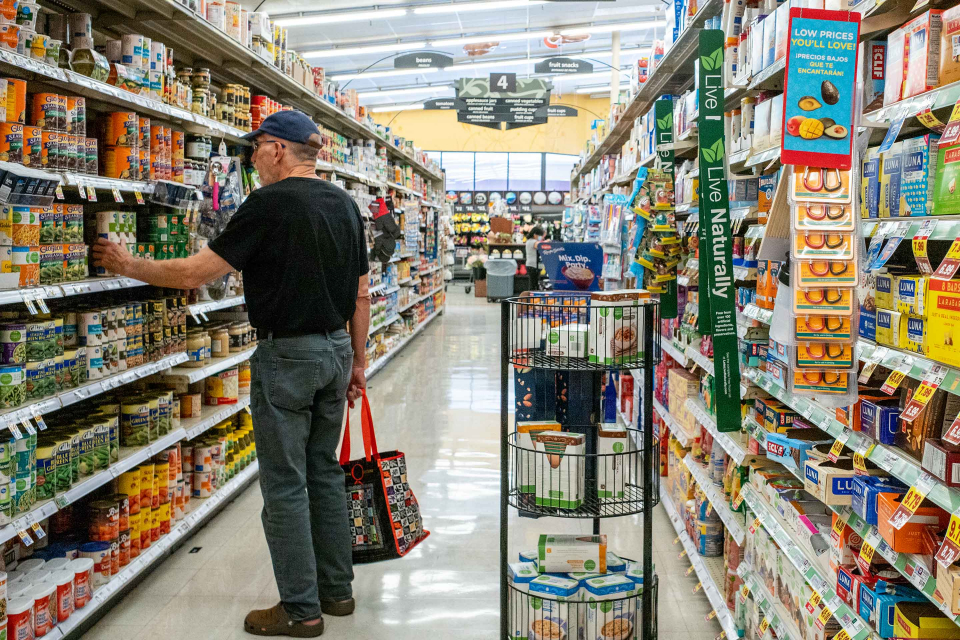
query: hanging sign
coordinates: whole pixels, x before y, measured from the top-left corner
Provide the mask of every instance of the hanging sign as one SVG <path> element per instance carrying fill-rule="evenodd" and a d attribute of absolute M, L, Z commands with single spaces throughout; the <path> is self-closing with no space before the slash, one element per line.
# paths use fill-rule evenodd
<path fill-rule="evenodd" d="M 860 25 L 860 13 L 792 8 L 790 14 L 786 60 L 783 119 L 782 163 L 829 168 L 850 169 L 852 165 L 852 145 L 854 129 L 854 107 L 856 92 L 857 59 Z"/>
<path fill-rule="evenodd" d="M 457 105 L 456 99 L 449 98 L 447 99 L 432 99 L 424 101 L 424 110 L 452 110 L 456 109 Z"/>
<path fill-rule="evenodd" d="M 535 73 L 554 74 L 581 74 L 593 72 L 593 64 L 587 61 L 558 56 L 545 59 L 535 64 Z"/>
<path fill-rule="evenodd" d="M 655 128 L 660 174 L 664 177 L 663 188 L 670 193 L 674 193 L 674 164 L 675 160 L 673 146 L 673 99 L 658 99 L 654 104 Z M 676 279 L 676 266 L 670 268 L 670 275 L 674 277 L 665 283 L 664 287 L 665 291 L 659 295 L 661 307 L 661 316 L 664 320 L 678 317 L 678 285 Z"/>
<path fill-rule="evenodd" d="M 603 260 L 603 250 L 597 243 L 545 242 L 537 246 L 542 261 L 556 291 L 599 291 L 599 276 L 602 270 Z"/>
<path fill-rule="evenodd" d="M 703 300 L 707 297 L 712 327 L 717 428 L 721 432 L 740 431 L 740 377 L 734 279 L 733 273 L 728 184 L 726 178 L 724 136 L 724 67 L 723 63 L 724 35 L 721 30 L 702 30 L 699 36 L 699 118 L 700 218 L 702 233 L 701 254 L 708 254 L 708 270 L 701 269 L 701 319 L 704 313 Z"/>
<path fill-rule="evenodd" d="M 544 107 L 540 107 L 535 113 L 535 117 L 577 117 L 579 112 L 576 108 L 560 105 L 549 105 Z"/>
<path fill-rule="evenodd" d="M 512 93 L 517 91 L 517 73 L 505 73 L 493 72 L 489 74 L 489 84 L 492 91 L 507 93 Z"/>
<path fill-rule="evenodd" d="M 394 60 L 394 67 L 398 69 L 415 69 L 442 68 L 452 66 L 454 61 L 451 57 L 441 53 L 429 52 L 415 52 L 397 56 Z"/>

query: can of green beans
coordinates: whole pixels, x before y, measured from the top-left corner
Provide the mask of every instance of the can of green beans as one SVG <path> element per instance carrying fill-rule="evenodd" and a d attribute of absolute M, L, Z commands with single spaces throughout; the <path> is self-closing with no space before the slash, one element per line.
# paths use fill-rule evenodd
<path fill-rule="evenodd" d="M 52 499 L 56 494 L 57 481 L 56 474 L 56 455 L 54 443 L 50 441 L 45 441 L 42 443 L 38 444 L 37 452 L 36 481 L 36 496 L 37 500 L 45 500 Z"/>
<path fill-rule="evenodd" d="M 70 489 L 72 485 L 72 455 L 71 438 L 67 436 L 58 435 L 55 439 L 53 444 L 54 448 L 55 464 L 56 473 L 55 488 L 56 493 L 62 493 Z"/>
<path fill-rule="evenodd" d="M 79 425 L 80 435 L 80 455 L 79 474 L 81 478 L 92 475 L 95 469 L 94 432 L 93 426 L 87 423 L 83 423 Z"/>
<path fill-rule="evenodd" d="M 97 416 L 91 418 L 94 444 L 94 471 L 99 471 L 107 469 L 110 465 L 111 461 L 110 428 L 110 418 L 106 416 Z"/>
<path fill-rule="evenodd" d="M 80 478 L 81 442 L 81 438 L 82 434 L 80 429 L 73 428 L 67 431 L 67 434 L 70 439 L 71 453 L 70 451 L 71 469 L 71 482 L 74 484 L 78 482 Z"/>
<path fill-rule="evenodd" d="M 137 447 L 147 445 L 150 441 L 150 409 L 149 402 L 141 397 L 124 401 L 121 405 L 120 438 L 120 445 L 128 447 Z"/>

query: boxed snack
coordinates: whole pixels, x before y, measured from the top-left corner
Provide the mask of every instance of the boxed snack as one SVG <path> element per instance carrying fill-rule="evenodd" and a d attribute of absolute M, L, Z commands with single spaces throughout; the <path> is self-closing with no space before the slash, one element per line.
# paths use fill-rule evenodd
<path fill-rule="evenodd" d="M 926 340 L 927 353 L 930 358 L 955 367 L 960 366 L 960 351 L 957 347 L 957 342 L 960 337 L 960 280 L 945 281 L 931 278 L 928 283 L 928 306 L 929 310 Z"/>
<path fill-rule="evenodd" d="M 851 505 L 853 490 L 853 481 L 856 476 L 851 459 L 832 461 L 828 460 L 807 460 L 804 469 L 804 489 L 825 504 L 831 506 Z M 880 475 L 886 472 L 878 469 L 867 470 L 868 475 Z"/>
<path fill-rule="evenodd" d="M 762 42 L 763 57 L 761 68 L 755 68 L 754 73 L 772 64 L 775 60 L 778 13 L 775 11 L 768 15 L 762 22 L 763 29 Z"/>
<path fill-rule="evenodd" d="M 529 583 L 529 594 L 540 596 L 527 598 L 529 605 L 525 623 L 528 627 L 520 638 L 574 638 L 580 635 L 579 605 L 581 589 L 578 581 L 562 576 L 540 575 Z"/>
<path fill-rule="evenodd" d="M 898 638 L 921 639 L 919 638 L 954 639 L 960 638 L 960 628 L 951 620 L 945 617 L 933 603 L 927 602 L 899 602 L 896 606 L 894 621 L 894 636 Z"/>
<path fill-rule="evenodd" d="M 860 430 L 879 442 L 885 444 L 894 444 L 896 434 L 899 430 L 899 422 L 900 410 L 898 398 L 880 397 L 869 398 L 863 397 L 859 400 L 860 410 Z"/>
<path fill-rule="evenodd" d="M 940 58 L 939 81 L 941 85 L 949 84 L 960 80 L 960 6 L 955 6 L 943 10 L 942 16 L 942 25 L 940 45 Z"/>
<path fill-rule="evenodd" d="M 546 355 L 576 358 L 583 358 L 587 357 L 588 334 L 590 329 L 589 325 L 573 323 L 547 328 L 546 347 Z"/>
<path fill-rule="evenodd" d="M 878 218 L 880 210 L 880 175 L 881 159 L 878 147 L 872 147 L 867 149 L 862 161 L 861 202 L 861 217 L 866 218 Z"/>
<path fill-rule="evenodd" d="M 906 324 L 906 339 L 903 348 L 908 351 L 922 355 L 926 355 L 926 319 L 915 317 L 907 317 Z"/>
<path fill-rule="evenodd" d="M 905 423 L 895 436 L 895 444 L 917 460 L 922 459 L 923 443 L 928 438 L 939 439 L 943 430 L 949 426 L 953 419 L 960 411 L 960 397 L 946 391 L 940 387 L 933 395 L 919 415 L 911 423 Z M 901 384 L 900 393 L 900 409 L 903 410 L 920 384 L 917 380 L 910 378 L 905 378 Z"/>
<path fill-rule="evenodd" d="M 613 574 L 589 579 L 584 584 L 582 596 L 587 603 L 605 602 L 606 604 L 598 606 L 592 605 L 585 606 L 586 616 L 584 628 L 588 635 L 586 640 L 606 640 L 610 638 L 628 638 L 633 637 L 638 616 L 638 599 L 630 596 L 636 595 L 638 584 L 621 574 Z"/>
<path fill-rule="evenodd" d="M 589 328 L 588 347 L 589 361 L 604 364 L 616 364 L 636 361 L 643 356 L 640 342 L 643 330 L 642 310 L 639 305 L 640 293 L 634 289 L 608 292 L 596 292 L 591 294 L 592 305 Z"/>
<path fill-rule="evenodd" d="M 863 110 L 868 113 L 883 106 L 885 79 L 886 41 L 880 40 L 864 42 L 864 52 L 869 64 L 869 71 L 866 75 L 864 81 Z"/>
<path fill-rule="evenodd" d="M 895 142 L 888 151 L 882 154 L 880 183 L 881 187 L 881 197 L 879 218 L 893 218 L 900 217 L 902 168 L 902 142 Z"/>
<path fill-rule="evenodd" d="M 899 102 L 903 96 L 903 85 L 905 78 L 905 48 L 906 44 L 905 31 L 905 26 L 894 31 L 888 35 L 885 65 L 884 93 L 883 104 L 887 105 Z"/>
<path fill-rule="evenodd" d="M 544 318 L 540 316 L 532 317 L 521 317 L 514 318 L 511 336 L 511 341 L 513 352 L 518 353 L 541 349 L 544 332 Z"/>
<path fill-rule="evenodd" d="M 766 446 L 768 458 L 780 463 L 790 469 L 801 471 L 804 467 L 807 457 L 808 450 L 818 444 L 832 443 L 833 439 L 819 429 L 809 428 L 795 428 L 782 433 L 768 433 Z"/>
<path fill-rule="evenodd" d="M 516 470 L 519 493 L 536 493 L 536 460 L 539 456 L 534 445 L 534 439 L 536 435 L 544 431 L 558 432 L 562 430 L 561 425 L 553 421 L 534 421 L 524 422 L 518 421 L 516 425 L 518 433 L 516 455 Z"/>
<path fill-rule="evenodd" d="M 535 501 L 537 505 L 556 507 L 564 509 L 576 509 L 582 505 L 585 489 L 584 434 L 553 431 L 541 431 L 532 438 L 536 453 L 535 464 Z"/>
<path fill-rule="evenodd" d="M 942 10 L 931 9 L 902 26 L 906 40 L 907 62 L 903 98 L 911 97 L 939 86 L 940 44 L 942 21 Z"/>
<path fill-rule="evenodd" d="M 875 341 L 879 344 L 903 349 L 906 345 L 906 327 L 905 316 L 896 311 L 890 311 L 878 308 L 876 311 L 876 326 Z"/>
<path fill-rule="evenodd" d="M 894 302 L 896 311 L 916 317 L 926 317 L 926 293 L 928 278 L 921 275 L 911 275 L 909 276 L 894 276 Z"/>
<path fill-rule="evenodd" d="M 783 433 L 792 427 L 795 419 L 799 419 L 800 415 L 782 403 L 769 397 L 763 404 L 764 408 L 764 427 L 767 431 L 779 433 Z"/>
<path fill-rule="evenodd" d="M 954 615 L 960 614 L 960 568 L 956 564 L 949 567 L 937 566 L 936 589 L 944 599 L 945 604 Z"/>
<path fill-rule="evenodd" d="M 931 526 L 945 528 L 949 522 L 950 514 L 928 500 L 924 501 L 911 518 L 898 531 L 890 524 L 890 520 L 904 496 L 890 493 L 879 493 L 878 498 L 878 525 L 880 533 L 883 538 L 894 551 L 921 554 L 928 554 L 933 552 L 923 544 L 924 538 L 927 528 Z"/>
<path fill-rule="evenodd" d="M 596 572 L 602 574 L 606 573 L 607 540 L 606 535 L 541 534 L 539 538 L 537 567 L 540 573 Z"/>
<path fill-rule="evenodd" d="M 924 441 L 923 456 L 921 466 L 925 470 L 945 484 L 952 487 L 960 486 L 960 448 L 945 441 L 931 438 Z"/>
<path fill-rule="evenodd" d="M 627 431 L 622 429 L 604 429 L 601 425 L 598 429 L 597 451 L 599 455 L 597 467 L 597 496 L 602 500 L 620 500 L 624 498 L 627 479 L 625 467 L 629 459 L 622 455 L 628 450 Z"/>
<path fill-rule="evenodd" d="M 874 296 L 877 309 L 895 310 L 893 290 L 893 277 L 889 274 L 884 273 L 875 275 L 875 292 Z"/>
<path fill-rule="evenodd" d="M 895 638 L 894 623 L 897 604 L 911 602 L 927 602 L 926 596 L 909 586 L 897 585 L 892 593 L 889 589 L 885 592 L 877 591 L 875 609 L 878 635 L 882 638 Z"/>
<path fill-rule="evenodd" d="M 950 215 L 960 213 L 960 192 L 957 188 L 960 175 L 960 144 L 949 146 L 938 146 L 937 170 L 935 174 L 934 203 L 931 213 L 938 215 Z"/>
<path fill-rule="evenodd" d="M 893 478 L 878 476 L 856 476 L 853 481 L 851 500 L 851 504 L 853 511 L 869 524 L 877 525 L 877 496 L 881 493 L 891 493 L 903 495 L 908 491 L 908 487 L 899 481 Z"/>
<path fill-rule="evenodd" d="M 927 134 L 902 141 L 901 184 L 901 193 L 902 199 L 899 213 L 901 217 L 912 216 L 926 216 L 930 214 L 933 204 L 934 181 L 928 178 L 936 173 L 937 149 L 940 136 L 936 134 Z"/>

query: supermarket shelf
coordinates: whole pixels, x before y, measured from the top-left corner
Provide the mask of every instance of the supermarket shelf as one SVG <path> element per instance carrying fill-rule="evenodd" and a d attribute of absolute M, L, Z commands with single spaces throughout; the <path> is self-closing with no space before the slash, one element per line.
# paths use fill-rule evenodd
<path fill-rule="evenodd" d="M 692 453 L 688 453 L 682 461 L 690 471 L 696 483 L 707 497 L 714 510 L 723 522 L 731 536 L 735 539 L 738 545 L 743 545 L 745 538 L 745 524 L 743 515 L 733 511 L 725 498 L 709 478 L 707 470 L 693 458 Z"/>
<path fill-rule="evenodd" d="M 707 374 L 714 376 L 714 364 L 712 359 L 700 353 L 698 349 L 692 346 L 688 346 L 684 352 L 689 362 L 697 363 Z"/>
<path fill-rule="evenodd" d="M 376 361 L 365 370 L 365 375 L 368 380 L 377 373 L 399 352 L 411 341 L 432 321 L 443 312 L 442 308 L 423 320 L 417 328 L 407 337 L 402 339 L 393 349 Z"/>
<path fill-rule="evenodd" d="M 86 621 L 98 619 L 112 603 L 125 593 L 125 585 L 145 573 L 154 565 L 160 562 L 183 540 L 204 524 L 207 519 L 243 490 L 258 476 L 258 461 L 253 461 L 247 468 L 240 472 L 209 498 L 204 499 L 192 498 L 189 504 L 201 503 L 166 535 L 135 559 L 107 584 L 95 591 L 92 599 L 84 608 L 76 610 L 67 620 L 56 627 L 45 636 L 51 640 L 72 637 L 79 632 Z"/>
<path fill-rule="evenodd" d="M 181 420 L 181 427 L 184 431 L 186 439 L 192 439 L 205 432 L 215 425 L 250 406 L 250 394 L 243 394 L 238 397 L 237 403 L 220 406 L 202 406 L 201 417 Z"/>
<path fill-rule="evenodd" d="M 100 380 L 89 382 L 77 388 L 64 391 L 54 396 L 22 406 L 3 410 L 0 414 L 0 428 L 9 428 L 11 424 L 18 424 L 35 416 L 50 413 L 80 401 L 106 392 L 138 379 L 149 376 L 186 361 L 187 357 L 184 352 L 166 357 L 157 362 L 145 364 Z"/>
<path fill-rule="evenodd" d="M 661 349 L 679 363 L 681 367 L 686 367 L 688 363 L 687 357 L 683 350 L 682 350 L 668 341 L 661 341 Z"/>
<path fill-rule="evenodd" d="M 740 465 L 748 454 L 741 435 L 737 432 L 735 440 L 734 433 L 722 433 L 717 430 L 716 422 L 699 400 L 694 398 L 688 398 L 685 405 L 686 409 L 692 413 L 697 421 L 713 436 L 715 443 L 719 443 L 736 464 Z"/>
<path fill-rule="evenodd" d="M 693 567 L 711 606 L 717 615 L 717 619 L 728 639 L 738 637 L 732 614 L 726 605 L 725 595 L 720 589 L 717 580 L 706 564 L 710 559 L 703 558 L 699 555 L 695 546 L 688 534 L 681 518 L 672 503 L 672 499 L 665 485 L 661 484 L 660 491 L 661 503 L 677 534 L 686 553 L 687 558 Z"/>
<path fill-rule="evenodd" d="M 831 611 L 841 626 L 853 640 L 865 640 L 873 635 L 870 628 L 838 595 L 835 590 L 836 578 L 829 566 L 827 554 L 817 556 L 805 550 L 811 549 L 812 540 L 801 540 L 793 531 L 807 531 L 813 537 L 821 534 L 817 531 L 811 531 L 801 518 L 794 527 L 788 526 L 763 499 L 750 484 L 745 484 L 741 489 L 741 495 L 750 509 L 790 561 L 803 576 L 805 580 L 820 596 L 823 602 Z M 831 576 L 833 580 L 828 580 L 824 576 Z"/>
<path fill-rule="evenodd" d="M 654 411 L 655 410 L 682 446 L 686 448 L 691 446 L 691 438 L 686 432 L 674 419 L 667 409 L 658 401 L 654 397 L 653 402 Z"/>
<path fill-rule="evenodd" d="M 879 346 L 872 342 L 861 338 L 858 342 L 857 356 L 862 362 L 872 358 L 878 349 L 885 349 L 879 361 L 882 366 L 889 369 L 896 369 L 904 356 L 909 356 L 912 360 L 913 366 L 907 373 L 908 377 L 921 381 L 927 373 L 938 363 L 915 353 L 893 347 Z M 960 370 L 946 365 L 940 365 L 947 367 L 948 373 L 939 388 L 954 394 L 960 396 Z"/>
<path fill-rule="evenodd" d="M 327 171 L 337 173 L 354 180 L 358 180 L 370 186 L 381 188 L 385 187 L 386 183 L 376 178 L 371 177 L 347 166 L 325 161 L 318 160 L 316 167 L 318 171 Z"/>
<path fill-rule="evenodd" d="M 370 328 L 368 331 L 368 336 L 373 334 L 381 330 L 400 319 L 399 312 L 393 316 L 387 319 L 382 322 L 372 326 Z"/>
<path fill-rule="evenodd" d="M 217 301 L 203 302 L 194 304 L 188 306 L 188 310 L 195 320 L 200 321 L 197 315 L 202 315 L 212 311 L 223 309 L 245 304 L 245 297 L 243 295 L 225 298 Z"/>
<path fill-rule="evenodd" d="M 402 192 L 417 198 L 423 198 L 422 194 L 412 189 L 398 183 L 388 181 L 384 183 L 388 187 Z"/>
<path fill-rule="evenodd" d="M 435 265 L 423 270 L 418 270 L 418 275 L 421 276 L 430 274 L 439 270 L 442 268 L 440 265 Z"/>
<path fill-rule="evenodd" d="M 68 282 L 52 285 L 15 289 L 0 291 L 0 305 L 17 304 L 27 300 L 34 301 L 106 291 L 144 286 L 148 284 L 131 278 L 121 277 L 109 277 L 105 278 L 95 278 L 73 282 Z"/>
<path fill-rule="evenodd" d="M 700 30 L 707 19 L 719 14 L 723 4 L 717 0 L 708 0 L 702 4 L 686 29 L 684 29 L 631 101 L 606 136 L 574 172 L 573 180 L 590 171 L 597 166 L 604 155 L 618 153 L 623 143 L 629 136 L 636 118 L 646 112 L 652 104 L 664 94 L 680 94 L 683 88 L 693 84 L 693 62 L 697 55 L 698 38 Z"/>
<path fill-rule="evenodd" d="M 772 596 L 762 580 L 748 563 L 742 562 L 739 566 L 737 572 L 749 589 L 754 599 L 767 619 L 771 628 L 776 633 L 776 637 L 782 640 L 803 640 L 804 636 L 797 628 L 793 620 L 780 601 Z"/>
<path fill-rule="evenodd" d="M 756 279 L 757 272 L 756 268 L 752 268 L 735 266 L 733 269 L 736 282 L 737 281 L 752 281 Z"/>
<path fill-rule="evenodd" d="M 384 290 L 388 287 L 386 283 L 381 283 L 374 286 L 369 287 L 368 291 L 372 295 L 386 295 Z"/>
<path fill-rule="evenodd" d="M 66 186 L 78 187 L 81 183 L 84 187 L 92 187 L 96 189 L 112 191 L 114 188 L 121 192 L 148 194 L 153 193 L 154 189 L 154 184 L 149 181 L 138 181 L 117 179 L 99 176 L 71 173 L 61 173 L 62 184 Z"/>
<path fill-rule="evenodd" d="M 222 358 L 212 358 L 211 363 L 199 368 L 183 367 L 175 367 L 162 374 L 167 377 L 179 377 L 186 378 L 189 383 L 193 383 L 220 372 L 238 364 L 250 358 L 256 350 L 256 346 L 251 348 Z"/>
<path fill-rule="evenodd" d="M 750 319 L 755 320 L 767 325 L 771 324 L 773 310 L 763 309 L 753 303 L 749 303 L 743 307 L 742 316 Z"/>
<path fill-rule="evenodd" d="M 0 72 L 22 77 L 25 71 L 36 75 L 26 78 L 35 82 L 41 82 L 101 103 L 129 109 L 134 109 L 140 114 L 171 121 L 185 127 L 190 133 L 207 134 L 215 134 L 226 138 L 234 142 L 239 142 L 244 131 L 181 108 L 166 104 L 146 96 L 138 95 L 67 69 L 61 69 L 10 51 L 2 50 L 0 54 Z"/>
<path fill-rule="evenodd" d="M 780 145 L 755 153 L 751 153 L 745 161 L 745 167 L 751 167 L 762 166 L 775 161 L 779 162 L 781 150 Z"/>
<path fill-rule="evenodd" d="M 398 314 L 404 312 L 420 302 L 432 296 L 441 291 L 445 287 L 442 285 L 425 294 L 416 298 L 412 301 L 403 307 L 398 310 Z"/>

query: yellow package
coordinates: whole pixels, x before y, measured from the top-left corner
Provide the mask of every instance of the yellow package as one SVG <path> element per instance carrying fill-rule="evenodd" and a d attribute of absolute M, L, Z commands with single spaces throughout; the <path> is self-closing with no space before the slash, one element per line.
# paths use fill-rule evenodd
<path fill-rule="evenodd" d="M 895 310 L 893 290 L 893 276 L 886 274 L 877 274 L 875 277 L 875 304 L 878 309 Z"/>
<path fill-rule="evenodd" d="M 804 370 L 802 371 L 794 371 L 794 392 L 799 391 L 840 394 L 845 393 L 847 389 L 847 373 L 833 370 Z"/>
<path fill-rule="evenodd" d="M 851 337 L 851 329 L 850 318 L 834 316 L 810 315 L 796 316 L 796 335 L 798 340 L 841 341 L 849 341 Z"/>
<path fill-rule="evenodd" d="M 852 312 L 853 308 L 852 304 L 853 298 L 851 289 L 830 288 L 802 289 L 796 289 L 795 293 L 794 312 L 799 314 L 840 315 L 849 316 Z"/>
<path fill-rule="evenodd" d="M 904 348 L 906 344 L 906 324 L 903 320 L 904 316 L 900 312 L 881 309 L 877 309 L 876 328 L 876 342 L 879 344 L 899 348 Z"/>
<path fill-rule="evenodd" d="M 799 275 L 798 286 L 803 287 L 829 286 L 840 287 L 849 287 L 856 286 L 858 278 L 855 262 L 851 261 L 821 259 L 823 260 L 805 260 L 799 262 Z"/>
<path fill-rule="evenodd" d="M 914 276 L 896 276 L 893 281 L 894 287 L 894 306 L 897 311 L 917 317 L 926 317 L 926 295 L 928 278 L 920 275 Z"/>
<path fill-rule="evenodd" d="M 840 260 L 852 260 L 854 256 L 853 251 L 854 246 L 853 233 L 847 232 L 808 231 L 796 232 L 794 257 L 799 259 L 808 258 L 830 258 Z"/>
<path fill-rule="evenodd" d="M 825 367 L 848 368 L 852 366 L 852 345 L 833 342 L 814 342 L 812 343 L 800 343 L 797 347 L 797 367 L 806 367 L 821 368 Z"/>

